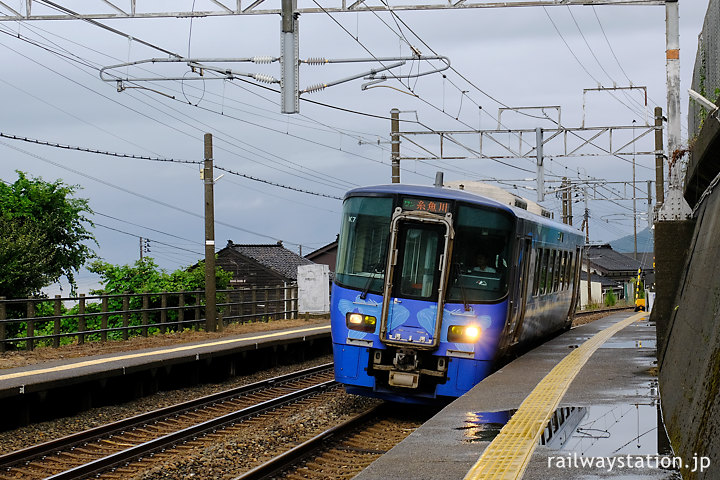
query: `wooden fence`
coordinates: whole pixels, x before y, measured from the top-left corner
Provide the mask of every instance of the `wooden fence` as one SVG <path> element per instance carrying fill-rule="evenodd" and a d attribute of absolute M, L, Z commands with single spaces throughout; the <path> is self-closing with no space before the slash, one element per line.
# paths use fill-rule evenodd
<path fill-rule="evenodd" d="M 0 296 L 0 352 L 19 349 L 33 350 L 38 344 L 56 347 L 76 340 L 80 344 L 90 341 L 126 340 L 132 336 L 147 336 L 158 332 L 179 331 L 188 328 L 200 329 L 205 327 L 205 305 L 204 290 L 181 292 L 139 293 L 113 295 L 68 297 L 18 299 L 6 299 Z M 224 290 L 217 291 L 216 307 L 218 312 L 218 324 L 222 326 L 232 323 L 244 323 L 297 317 L 297 285 L 286 286 Z M 65 304 L 73 304 L 69 309 Z"/>

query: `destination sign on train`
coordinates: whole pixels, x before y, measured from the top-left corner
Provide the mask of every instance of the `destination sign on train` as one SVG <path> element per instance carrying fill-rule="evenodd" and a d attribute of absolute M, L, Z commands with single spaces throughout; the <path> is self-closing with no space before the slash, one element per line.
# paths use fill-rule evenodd
<path fill-rule="evenodd" d="M 402 210 L 419 211 L 423 211 L 440 214 L 448 213 L 450 210 L 450 203 L 446 202 L 426 199 L 408 198 L 403 198 L 402 203 Z"/>

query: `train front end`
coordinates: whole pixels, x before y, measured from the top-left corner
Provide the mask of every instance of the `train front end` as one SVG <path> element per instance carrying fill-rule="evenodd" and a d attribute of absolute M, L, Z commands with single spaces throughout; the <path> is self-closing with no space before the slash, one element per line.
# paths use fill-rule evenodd
<path fill-rule="evenodd" d="M 498 205 L 477 205 L 455 192 L 422 187 L 408 187 L 396 192 L 388 188 L 360 189 L 349 192 L 344 203 L 335 280 L 332 291 L 331 318 L 336 380 L 344 384 L 349 392 L 403 402 L 424 403 L 460 396 L 489 374 L 499 349 L 508 313 L 508 271 L 506 260 L 509 256 L 514 221 L 511 214 Z M 480 256 L 486 257 L 484 265 L 477 266 Z"/>

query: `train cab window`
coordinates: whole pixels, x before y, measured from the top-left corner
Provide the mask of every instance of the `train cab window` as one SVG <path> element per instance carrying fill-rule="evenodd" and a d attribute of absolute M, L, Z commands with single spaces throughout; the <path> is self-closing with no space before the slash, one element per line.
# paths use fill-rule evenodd
<path fill-rule="evenodd" d="M 374 293 L 382 293 L 386 262 L 386 258 L 392 210 L 392 198 L 365 197 L 350 197 L 344 203 L 340 238 L 335 277 L 337 283 L 344 286 Z"/>
<path fill-rule="evenodd" d="M 397 271 L 401 276 L 395 280 L 396 288 L 394 295 L 398 297 L 428 300 L 436 300 L 437 296 L 440 273 L 439 268 L 439 261 L 443 250 L 446 228 L 441 225 L 415 224 L 401 224 L 399 235 L 399 244 L 400 259 Z"/>
<path fill-rule="evenodd" d="M 500 210 L 460 205 L 458 209 L 455 225 L 455 241 L 451 266 L 447 302 L 461 302 L 466 303 L 498 301 L 506 296 L 508 289 L 508 264 L 512 250 L 511 239 L 514 226 L 512 217 Z"/>

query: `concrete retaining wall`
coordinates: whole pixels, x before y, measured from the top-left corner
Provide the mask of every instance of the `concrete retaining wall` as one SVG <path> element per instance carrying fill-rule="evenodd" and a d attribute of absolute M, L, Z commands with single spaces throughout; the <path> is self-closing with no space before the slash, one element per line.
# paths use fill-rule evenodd
<path fill-rule="evenodd" d="M 703 203 L 697 212 L 696 221 L 685 268 L 681 268 L 680 288 L 674 300 L 667 330 L 668 335 L 666 345 L 658 344 L 658 355 L 662 360 L 660 366 L 660 385 L 662 408 L 666 427 L 674 450 L 692 467 L 694 455 L 710 457 L 711 468 L 704 472 L 693 472 L 687 469 L 682 472 L 684 479 L 720 479 L 720 361 L 720 265 L 720 186 Z"/>

